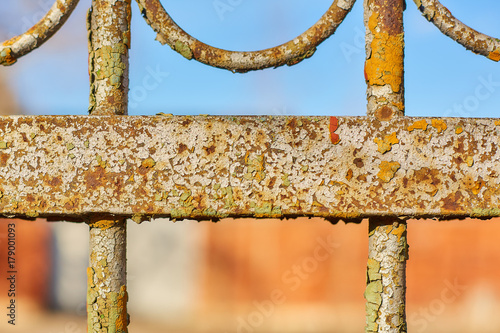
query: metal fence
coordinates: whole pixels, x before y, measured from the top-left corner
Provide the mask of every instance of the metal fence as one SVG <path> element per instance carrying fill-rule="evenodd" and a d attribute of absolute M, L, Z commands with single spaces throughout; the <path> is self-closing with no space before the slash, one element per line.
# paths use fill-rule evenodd
<path fill-rule="evenodd" d="M 405 297 L 405 275 L 408 253 L 406 220 L 410 218 L 488 218 L 500 216 L 499 172 L 500 152 L 495 148 L 500 136 L 500 119 L 416 118 L 404 116 L 404 37 L 403 20 L 404 0 L 365 0 L 366 52 L 365 72 L 368 106 L 367 117 L 257 117 L 175 116 L 127 117 L 131 0 L 93 0 L 88 16 L 90 91 L 89 116 L 6 116 L 0 118 L 0 214 L 8 217 L 61 219 L 87 222 L 90 229 L 90 259 L 87 306 L 89 332 L 126 332 L 128 326 L 126 279 L 126 217 L 139 222 L 155 217 L 182 219 L 215 220 L 226 217 L 322 217 L 332 221 L 358 222 L 365 217 L 369 219 L 369 255 L 367 267 L 366 308 L 366 332 L 406 332 Z M 142 15 L 157 34 L 157 39 L 188 59 L 235 72 L 244 72 L 285 65 L 294 65 L 313 55 L 318 45 L 333 34 L 354 5 L 355 0 L 336 0 L 317 23 L 301 35 L 280 46 L 256 52 L 232 52 L 215 48 L 196 40 L 175 24 L 158 0 L 137 0 Z M 500 40 L 481 34 L 460 22 L 436 0 L 415 0 L 418 9 L 446 35 L 476 53 L 500 61 Z M 0 45 L 0 63 L 10 66 L 51 37 L 63 24 L 77 4 L 78 0 L 57 0 L 45 17 L 30 30 Z"/>

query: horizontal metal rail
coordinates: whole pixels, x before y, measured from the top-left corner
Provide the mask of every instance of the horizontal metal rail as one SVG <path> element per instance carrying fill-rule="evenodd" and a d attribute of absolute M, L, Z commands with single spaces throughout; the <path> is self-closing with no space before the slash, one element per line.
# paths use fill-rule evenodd
<path fill-rule="evenodd" d="M 336 219 L 354 219 L 379 216 L 396 217 L 434 217 L 439 218 L 500 216 L 500 176 L 498 169 L 500 153 L 496 146 L 500 140 L 500 121 L 492 119 L 432 118 L 401 117 L 395 120 L 380 122 L 371 117 L 302 117 L 131 116 L 12 116 L 0 118 L 0 214 L 21 217 L 60 217 L 82 219 L 93 214 L 109 214 L 142 220 L 151 217 L 214 219 L 231 216 L 278 217 L 315 216 Z"/>

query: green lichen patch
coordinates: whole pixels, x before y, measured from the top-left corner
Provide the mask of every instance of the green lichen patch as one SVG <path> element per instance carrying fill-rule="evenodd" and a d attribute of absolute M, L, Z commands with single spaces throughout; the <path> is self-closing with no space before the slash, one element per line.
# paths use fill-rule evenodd
<path fill-rule="evenodd" d="M 180 41 L 178 41 L 175 43 L 175 47 L 174 49 L 185 58 L 189 60 L 191 60 L 193 57 L 193 53 L 190 47 L 186 44 Z"/>
<path fill-rule="evenodd" d="M 380 269 L 380 262 L 374 259 L 370 258 L 368 259 L 367 270 L 369 282 L 370 281 L 380 280 L 381 278 L 381 274 L 379 273 Z"/>
<path fill-rule="evenodd" d="M 285 188 L 286 187 L 290 186 L 290 181 L 288 177 L 289 176 L 288 174 L 284 174 L 281 178 L 282 180 L 282 184 Z"/>

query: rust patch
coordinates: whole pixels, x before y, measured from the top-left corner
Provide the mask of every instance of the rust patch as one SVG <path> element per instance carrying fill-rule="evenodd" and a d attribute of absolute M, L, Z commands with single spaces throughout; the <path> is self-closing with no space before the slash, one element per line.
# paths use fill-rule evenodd
<path fill-rule="evenodd" d="M 360 158 L 355 158 L 353 162 L 354 162 L 354 163 L 358 168 L 362 168 L 364 165 L 363 160 Z"/>
<path fill-rule="evenodd" d="M 375 111 L 375 117 L 381 121 L 386 121 L 391 120 L 394 115 L 394 110 L 387 106 L 382 106 Z M 402 109 L 402 107 L 398 106 L 399 109 Z"/>

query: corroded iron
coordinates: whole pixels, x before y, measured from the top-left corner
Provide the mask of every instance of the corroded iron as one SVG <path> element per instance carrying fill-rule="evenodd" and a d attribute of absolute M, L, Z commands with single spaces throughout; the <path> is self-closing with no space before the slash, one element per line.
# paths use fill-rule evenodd
<path fill-rule="evenodd" d="M 484 56 L 496 62 L 500 61 L 500 39 L 488 36 L 473 29 L 463 23 L 459 20 L 444 6 L 437 0 L 413 0 L 426 19 L 431 22 L 444 34 L 473 52 Z M 470 6 L 475 6 L 471 1 Z"/>
<path fill-rule="evenodd" d="M 406 262 L 408 258 L 407 229 L 406 223 L 398 219 L 389 219 L 371 218 L 369 225 L 369 248 L 367 268 L 367 286 L 365 292 L 367 318 L 365 332 L 407 332 L 405 304 L 406 296 Z"/>
<path fill-rule="evenodd" d="M 355 0 L 335 0 L 329 9 L 318 22 L 301 35 L 286 43 L 276 47 L 260 51 L 248 52 L 229 51 L 216 48 L 199 41 L 188 34 L 177 25 L 168 14 L 159 0 L 137 0 L 141 12 L 147 22 L 157 34 L 157 40 L 163 44 L 167 44 L 173 49 L 189 60 L 193 59 L 208 65 L 236 72 L 242 72 L 286 65 L 293 65 L 313 55 L 317 46 L 333 34 L 354 5 Z"/>
<path fill-rule="evenodd" d="M 20 116 L 0 118 L 0 172 L 1 186 L 0 213 L 9 216 L 66 216 L 76 218 L 97 213 L 131 216 L 138 220 L 151 216 L 179 218 L 213 219 L 231 216 L 280 217 L 315 216 L 346 219 L 381 216 L 453 218 L 458 217 L 487 217 L 500 216 L 499 170 L 500 154 L 496 144 L 500 138 L 499 121 L 491 119 L 425 118 L 401 117 L 392 121 L 380 122 L 371 117 L 337 117 L 338 127 L 333 133 L 339 135 L 337 144 L 332 143 L 329 117 L 270 117 L 160 116 L 145 117 L 129 116 L 116 117 L 54 116 L 47 117 Z"/>
<path fill-rule="evenodd" d="M 366 57 L 364 73 L 367 86 L 367 110 L 369 116 L 373 116 L 380 120 L 387 120 L 404 115 L 404 42 L 403 16 L 404 0 L 365 0 L 365 7 L 364 18 L 366 29 Z"/>
<path fill-rule="evenodd" d="M 404 37 L 403 14 L 406 0 L 364 0 L 364 19 L 366 30 L 366 57 L 364 73 L 367 86 L 367 115 L 383 122 L 404 117 L 405 110 L 404 87 Z M 366 306 L 366 332 L 406 333 L 406 282 L 405 278 L 408 247 L 406 235 L 406 224 L 397 218 L 370 217 L 369 222 L 369 247 L 367 277 L 367 284 L 365 292 Z M 377 151 L 383 155 L 391 151 L 395 145 L 401 144 L 397 132 L 379 131 L 379 137 L 373 140 L 377 145 Z M 380 162 L 377 175 L 382 182 L 390 183 L 402 166 L 399 160 L 385 160 Z M 405 192 L 399 189 L 407 187 L 403 183 L 398 190 L 401 194 Z"/>
<path fill-rule="evenodd" d="M 65 22 L 71 14 L 80 0 L 57 0 L 48 12 L 42 19 L 26 32 L 18 36 L 16 36 L 0 44 L 0 64 L 6 66 L 14 64 L 18 59 L 40 46 L 54 35 Z"/>
<path fill-rule="evenodd" d="M 129 62 L 131 7 L 131 0 L 117 0 L 113 1 L 99 0 L 93 0 L 91 8 L 88 13 L 87 20 L 89 54 L 90 98 L 89 113 L 94 116 L 123 115 L 127 114 L 129 75 Z M 111 217 L 106 214 L 92 214 L 88 220 L 90 235 L 90 257 L 89 255 L 87 302 L 88 332 L 103 333 L 128 333 L 128 322 L 127 306 L 128 296 L 126 286 L 126 220 L 121 217 Z"/>

